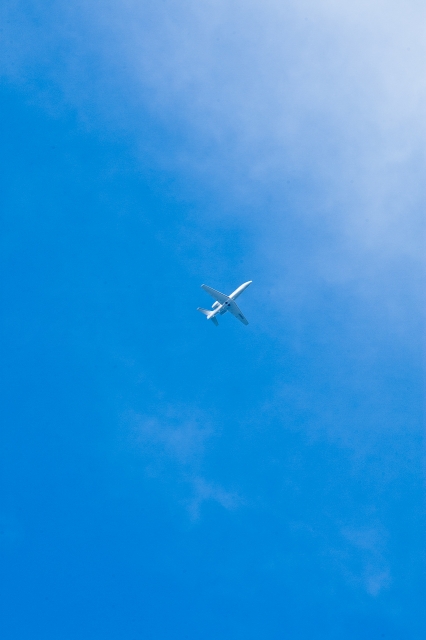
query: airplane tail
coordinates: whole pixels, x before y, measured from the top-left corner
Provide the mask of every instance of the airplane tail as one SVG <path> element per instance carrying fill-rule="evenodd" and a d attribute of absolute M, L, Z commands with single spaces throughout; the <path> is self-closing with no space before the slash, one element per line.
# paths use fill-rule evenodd
<path fill-rule="evenodd" d="M 196 309 L 202 313 L 215 324 L 216 327 L 219 324 L 217 318 L 214 316 L 210 318 L 209 317 L 212 312 L 212 310 L 208 310 L 200 307 Z"/>

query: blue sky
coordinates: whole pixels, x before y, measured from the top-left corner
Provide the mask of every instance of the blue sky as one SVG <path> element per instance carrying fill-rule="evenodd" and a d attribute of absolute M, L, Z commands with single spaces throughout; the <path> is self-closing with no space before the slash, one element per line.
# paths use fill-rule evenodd
<path fill-rule="evenodd" d="M 6 639 L 245 639 L 423 639 L 425 634 L 424 352 L 425 68 L 425 8 L 418 2 L 228 2 L 10 2 L 1 6 L 2 272 L 2 390 L 0 548 L 2 565 L 1 636 Z M 246 327 L 225 315 L 217 329 L 195 310 L 212 302 L 199 286 L 204 282 L 227 293 L 249 278 L 254 282 L 241 298 L 241 308 L 251 323 Z"/>

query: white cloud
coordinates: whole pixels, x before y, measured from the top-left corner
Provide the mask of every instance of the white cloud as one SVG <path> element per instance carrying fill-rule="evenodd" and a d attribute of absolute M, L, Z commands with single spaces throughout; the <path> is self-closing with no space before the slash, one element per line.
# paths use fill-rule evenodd
<path fill-rule="evenodd" d="M 109 14 L 94 12 L 92 18 L 114 37 L 113 56 L 117 51 L 135 91 L 156 117 L 172 128 L 184 127 L 191 144 L 180 146 L 178 159 L 191 171 L 204 171 L 211 179 L 229 183 L 233 192 L 251 198 L 259 190 L 276 188 L 286 175 L 308 172 L 327 187 L 316 213 L 331 214 L 336 224 L 356 235 L 367 245 L 385 243 L 392 249 L 410 253 L 421 248 L 404 224 L 408 216 L 417 231 L 416 208 L 423 197 L 421 177 L 424 166 L 426 76 L 425 72 L 426 46 L 422 31 L 426 10 L 418 3 L 316 2 L 239 2 L 217 1 L 156 4 L 112 3 Z"/>
<path fill-rule="evenodd" d="M 396 256 L 423 262 L 425 145 L 426 45 L 423 32 L 426 10 L 423 2 L 408 2 L 309 0 L 295 2 L 224 0 L 145 2 L 112 0 L 108 3 L 55 4 L 47 10 L 43 4 L 34 3 L 32 13 L 11 2 L 5 4 L 6 44 L 2 57 L 4 73 L 15 80 L 30 77 L 36 67 L 60 88 L 66 101 L 79 109 L 82 119 L 90 119 L 91 110 L 114 126 L 131 128 L 146 156 L 147 148 L 141 123 L 147 113 L 176 140 L 173 145 L 150 144 L 150 162 L 180 175 L 189 189 L 196 176 L 217 194 L 212 209 L 222 202 L 234 216 L 244 209 L 244 223 L 260 234 L 261 259 L 273 254 L 276 261 L 271 270 L 283 266 L 273 246 L 286 244 L 281 218 L 291 216 L 304 220 L 319 219 L 339 236 L 336 251 L 320 252 L 313 259 L 325 280 L 350 280 L 365 272 L 365 264 L 381 263 Z M 287 198 L 294 182 L 299 183 L 296 198 Z"/>
<path fill-rule="evenodd" d="M 215 483 L 209 482 L 204 478 L 200 477 L 192 477 L 193 495 L 188 502 L 189 513 L 194 520 L 198 519 L 200 515 L 200 508 L 203 502 L 207 500 L 213 500 L 228 510 L 232 510 L 241 505 L 242 501 L 236 492 L 230 492 Z"/>
<path fill-rule="evenodd" d="M 343 536 L 353 547 L 350 557 L 359 556 L 359 567 L 358 571 L 347 565 L 345 567 L 345 573 L 351 582 L 362 585 L 369 595 L 375 597 L 379 595 L 382 590 L 389 587 L 391 583 L 391 578 L 390 569 L 385 558 L 386 541 L 387 535 L 379 524 L 361 527 L 348 526 L 344 526 L 341 531 Z"/>
<path fill-rule="evenodd" d="M 135 424 L 135 437 L 141 446 L 152 446 L 158 451 L 184 465 L 196 465 L 202 457 L 204 452 L 205 441 L 212 435 L 211 427 L 206 426 L 204 417 L 195 411 L 189 412 L 176 407 L 170 407 L 165 410 L 163 415 L 154 417 L 141 415 L 131 412 L 127 416 Z"/>
<path fill-rule="evenodd" d="M 178 142 L 164 153 L 158 144 L 151 157 L 161 167 L 180 175 L 189 192 L 198 180 L 215 193 L 209 216 L 232 215 L 255 234 L 258 259 L 269 286 L 277 286 L 277 302 L 285 298 L 277 273 L 302 270 L 298 289 L 311 289 L 316 278 L 333 285 L 349 284 L 373 299 L 384 295 L 383 281 L 393 282 L 388 298 L 393 299 L 398 286 L 411 291 L 412 301 L 396 302 L 396 306 L 418 306 L 421 293 L 417 276 L 407 280 L 406 271 L 416 274 L 424 263 L 425 152 L 426 44 L 422 28 L 426 17 L 424 4 L 413 2 L 275 2 L 188 1 L 184 3 L 112 3 L 101 14 L 93 4 L 90 18 L 104 36 L 106 64 L 121 72 L 129 89 L 129 100 L 142 105 Z M 288 263 L 288 228 L 283 220 L 291 218 L 309 230 L 317 224 L 327 231 L 299 260 Z"/>
<path fill-rule="evenodd" d="M 214 501 L 226 509 L 233 509 L 242 503 L 236 492 L 226 490 L 218 483 L 210 481 L 203 476 L 203 465 L 206 442 L 215 434 L 202 413 L 192 408 L 170 406 L 165 408 L 161 415 L 149 416 L 130 411 L 123 416 L 124 421 L 131 429 L 131 438 L 143 458 L 148 475 L 158 478 L 172 477 L 174 481 L 189 487 L 191 495 L 183 500 L 190 516 L 194 520 L 199 518 L 201 505 L 207 501 Z"/>

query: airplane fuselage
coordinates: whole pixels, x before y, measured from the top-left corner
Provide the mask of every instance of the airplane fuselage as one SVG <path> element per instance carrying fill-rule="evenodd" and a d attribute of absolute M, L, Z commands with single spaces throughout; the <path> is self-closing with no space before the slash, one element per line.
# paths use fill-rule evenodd
<path fill-rule="evenodd" d="M 216 315 L 222 315 L 229 311 L 244 324 L 249 324 L 234 301 L 251 283 L 253 281 L 249 281 L 239 286 L 237 289 L 228 296 L 205 285 L 202 285 L 202 288 L 216 299 L 212 306 L 212 310 L 210 311 L 201 308 L 197 309 L 202 312 L 209 320 L 213 320 L 214 324 L 217 324 Z"/>
<path fill-rule="evenodd" d="M 231 304 L 231 302 L 227 301 L 221 304 L 217 300 L 212 306 L 213 311 L 209 314 L 208 319 L 217 315 L 222 315 L 228 311 Z M 235 300 L 251 283 L 253 281 L 249 281 L 244 283 L 237 288 L 234 292 L 229 295 L 230 300 Z"/>

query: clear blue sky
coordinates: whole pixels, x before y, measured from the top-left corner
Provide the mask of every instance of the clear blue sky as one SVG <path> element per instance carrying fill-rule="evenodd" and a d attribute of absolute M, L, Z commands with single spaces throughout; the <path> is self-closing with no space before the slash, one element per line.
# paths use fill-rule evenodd
<path fill-rule="evenodd" d="M 425 72 L 424 9 L 417 2 L 249 2 L 237 1 L 45 2 L 6 0 L 1 10 L 1 376 L 0 637 L 4 640 L 359 640 L 423 640 L 426 634 L 424 439 L 424 350 Z M 199 287 L 203 282 L 227 293 L 249 278 L 254 283 L 239 299 L 250 324 L 246 327 L 226 315 L 215 328 L 195 308 L 213 303 Z"/>

